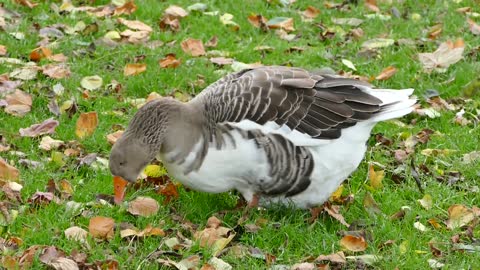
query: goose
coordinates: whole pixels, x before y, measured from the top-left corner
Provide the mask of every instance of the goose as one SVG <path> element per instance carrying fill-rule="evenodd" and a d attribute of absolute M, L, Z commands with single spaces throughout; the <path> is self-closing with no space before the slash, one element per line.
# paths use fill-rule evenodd
<path fill-rule="evenodd" d="M 368 83 L 332 74 L 324 74 L 294 67 L 266 66 L 241 71 L 227 75 L 210 85 L 187 103 L 164 97 L 149 102 L 140 108 L 134 116 L 123 134 L 112 147 L 109 160 L 109 167 L 115 181 L 115 203 L 123 202 L 126 182 L 135 182 L 142 169 L 156 158 L 161 161 L 171 176 L 189 188 L 203 192 L 218 193 L 237 190 L 250 205 L 269 206 L 273 204 L 292 204 L 298 208 L 310 208 L 322 204 L 359 165 L 367 149 L 366 143 L 376 123 L 403 116 L 411 112 L 416 101 L 412 89 L 395 90 L 389 89 L 376 89 Z"/>

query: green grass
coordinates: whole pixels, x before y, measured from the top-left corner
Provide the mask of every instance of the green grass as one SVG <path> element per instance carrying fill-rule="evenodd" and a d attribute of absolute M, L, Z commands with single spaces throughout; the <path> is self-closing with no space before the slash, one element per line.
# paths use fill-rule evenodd
<path fill-rule="evenodd" d="M 24 32 L 27 38 L 18 41 L 4 32 L 0 33 L 0 44 L 8 47 L 8 57 L 27 60 L 30 52 L 41 39 L 32 23 L 44 27 L 58 23 L 73 27 L 80 19 L 87 24 L 97 22 L 100 30 L 90 35 L 68 35 L 58 40 L 54 53 L 65 53 L 72 73 L 67 79 L 54 80 L 39 74 L 36 80 L 26 81 L 20 88 L 33 96 L 33 110 L 22 119 L 0 111 L 0 135 L 18 151 L 24 152 L 29 159 L 43 162 L 44 168 L 34 169 L 18 165 L 19 157 L 3 151 L 0 155 L 20 169 L 23 187 L 22 196 L 25 202 L 36 190 L 43 191 L 49 179 L 70 181 L 74 188 L 73 201 L 85 203 L 95 201 L 96 194 L 112 194 L 111 176 L 108 169 L 95 170 L 89 167 L 78 168 L 75 158 L 66 158 L 66 165 L 60 168 L 47 160 L 52 154 L 37 147 L 41 139 L 23 138 L 18 135 L 18 130 L 52 117 L 47 107 L 48 93 L 55 84 L 62 83 L 66 92 L 56 100 L 60 103 L 75 97 L 79 111 L 70 118 L 65 114 L 55 118 L 61 123 L 52 137 L 63 141 L 78 140 L 75 135 L 75 123 L 81 112 L 97 111 L 100 124 L 92 136 L 80 141 L 86 153 L 97 153 L 107 159 L 111 147 L 104 136 L 114 131 L 114 125 L 126 125 L 136 111 L 132 105 L 121 102 L 119 98 L 144 98 L 153 90 L 165 96 L 175 90 L 191 94 L 198 93 L 203 87 L 193 86 L 198 74 L 204 77 L 207 85 L 231 70 L 227 67 L 217 68 L 205 57 L 193 58 L 183 52 L 179 43 L 189 37 L 201 39 L 204 43 L 214 36 L 218 36 L 218 46 L 213 49 L 225 52 L 238 61 L 248 63 L 260 61 L 265 65 L 287 64 L 312 69 L 328 66 L 335 70 L 346 69 L 340 59 L 349 59 L 356 65 L 358 75 L 375 76 L 391 64 L 399 70 L 390 80 L 373 82 L 380 88 L 415 88 L 420 100 L 427 89 L 436 89 L 444 99 L 460 97 L 463 87 L 480 75 L 480 38 L 471 34 L 464 15 L 456 12 L 457 8 L 471 6 L 473 12 L 480 12 L 477 1 L 404 1 L 394 4 L 400 11 L 408 14 L 406 19 L 393 17 L 388 21 L 363 18 L 367 12 L 362 3 L 347 10 L 326 9 L 320 1 L 298 1 L 287 8 L 262 1 L 206 1 L 210 10 L 233 14 L 241 29 L 235 32 L 220 22 L 217 16 L 209 16 L 194 12 L 182 19 L 180 32 L 161 31 L 157 23 L 170 3 L 186 8 L 192 2 L 184 0 L 174 1 L 137 0 L 138 11 L 124 18 L 141 20 L 154 28 L 150 40 L 176 41 L 173 46 L 166 45 L 153 49 L 141 45 L 97 46 L 94 51 L 84 56 L 77 54 L 108 31 L 114 29 L 122 31 L 125 27 L 115 23 L 116 18 L 108 19 L 91 17 L 82 12 L 71 15 L 54 13 L 50 7 L 53 2 L 60 6 L 60 1 L 42 1 L 32 10 L 7 1 L 4 6 L 21 13 L 21 22 L 8 32 Z M 413 115 L 400 119 L 404 124 L 417 123 L 403 127 L 390 123 L 380 123 L 374 131 L 394 140 L 394 145 L 389 148 L 375 145 L 374 139 L 370 140 L 365 160 L 345 184 L 345 194 L 354 193 L 355 201 L 341 211 L 347 222 L 361 221 L 367 225 L 364 229 L 373 236 L 366 251 L 359 254 L 375 254 L 383 258 L 372 266 L 376 269 L 429 269 L 427 260 L 433 258 L 428 242 L 436 241 L 444 256 L 436 259 L 446 264 L 445 269 L 477 269 L 480 265 L 480 252 L 473 253 L 453 251 L 450 238 L 464 230 L 434 229 L 428 225 L 427 219 L 435 218 L 440 222 L 448 219 L 447 208 L 452 205 L 480 206 L 480 195 L 471 189 L 479 184 L 479 162 L 466 165 L 461 162 L 463 154 L 476 150 L 480 144 L 480 130 L 477 125 L 460 126 L 453 123 L 456 111 L 442 111 L 441 116 L 434 119 Z M 65 238 L 63 231 L 73 225 L 87 229 L 89 220 L 92 216 L 106 216 L 115 219 L 116 223 L 129 222 L 142 229 L 149 223 L 169 231 L 173 237 L 178 230 L 190 239 L 194 237 L 172 218 L 172 209 L 179 215 L 202 227 L 211 215 L 234 207 L 237 197 L 233 193 L 214 195 L 182 190 L 178 200 L 162 207 L 158 215 L 146 218 L 131 216 L 124 207 L 110 207 L 95 203 L 85 206 L 85 215 L 68 214 L 64 203 L 36 207 L 27 203 L 20 207 L 21 211 L 13 223 L 0 229 L 0 238 L 19 237 L 24 241 L 19 250 L 5 255 L 18 255 L 32 245 L 54 245 L 69 254 L 76 249 L 88 254 L 88 262 L 110 258 L 117 260 L 123 269 L 133 269 L 160 245 L 161 238 L 151 237 L 131 242 L 121 239 L 117 229 L 114 239 L 108 242 L 98 242 L 89 238 L 90 250 Z M 257 233 L 240 233 L 234 243 L 258 248 L 277 257 L 275 264 L 293 265 L 308 258 L 341 250 L 338 232 L 347 228 L 324 213 L 314 224 L 308 224 L 309 212 L 287 208 L 278 208 L 265 211 L 254 211 L 246 223 L 254 223 L 261 218 L 269 221 Z M 406 170 L 399 173 L 405 180 L 398 184 L 392 180 L 393 171 L 401 166 L 395 162 L 392 149 L 401 148 L 402 133 L 412 135 L 425 128 L 438 131 L 426 145 L 418 145 L 414 156 L 416 165 L 425 164 L 432 171 L 459 171 L 464 179 L 452 186 L 439 182 L 431 175 L 420 173 L 426 194 L 433 196 L 434 207 L 427 211 L 416 202 L 423 197 L 411 176 L 407 161 Z M 446 73 L 424 74 L 417 53 L 435 51 L 440 41 L 463 38 L 466 44 L 464 59 L 450 67 Z M 247 17 L 254 13 L 268 17 L 293 17 L 299 39 L 291 42 L 278 38 L 273 31 L 265 33 L 249 24 Z M 339 34 L 322 42 L 318 23 L 333 28 L 332 18 L 353 17 L 365 19 L 361 27 L 366 34 L 358 40 L 348 40 Z M 365 195 L 369 162 L 377 162 L 385 166 L 384 188 L 371 193 L 383 213 L 375 216 L 369 215 L 362 204 Z M 394 46 L 380 49 L 380 57 L 368 59 L 356 56 L 363 42 L 376 37 L 388 37 L 396 40 L 406 38 L 417 41 L 418 46 Z M 91 99 L 83 99 L 79 80 L 90 75 L 101 75 L 105 85 L 116 79 L 123 87 L 121 94 L 108 93 L 104 88 L 91 92 Z M 228 255 L 221 258 L 237 269 L 268 269 L 264 260 L 247 256 L 241 259 Z M 123 67 L 138 55 L 145 55 L 146 72 L 130 77 L 123 76 Z M 175 53 L 182 63 L 177 69 L 161 69 L 157 61 L 169 53 Z M 310 5 L 320 8 L 321 14 L 312 22 L 303 22 L 298 12 Z M 431 158 L 420 154 L 423 148 L 454 149 L 458 151 L 448 156 Z M 437 41 L 427 40 L 427 29 L 441 22 L 444 29 Z M 205 262 L 210 258 L 208 250 L 195 245 L 190 249 L 181 252 L 183 257 L 201 253 Z M 225 226 L 234 228 L 241 213 L 232 211 L 223 217 Z M 163 197 L 149 189 L 128 193 L 127 200 L 142 194 L 163 201 Z M 403 219 L 393 221 L 388 218 L 403 206 L 411 207 Z M 467 104 L 467 111 L 474 112 L 480 108 L 477 95 L 476 101 Z M 412 226 L 418 220 L 430 229 L 421 233 Z M 156 261 L 145 261 L 142 269 L 159 269 Z M 268 54 L 253 49 L 262 45 L 272 46 L 274 50 Z M 306 48 L 302 53 L 285 53 L 292 45 Z M 14 66 L 1 64 L 0 74 L 12 72 Z M 393 5 L 378 4 L 384 15 Z M 395 240 L 393 245 L 378 249 L 386 240 Z M 480 238 L 480 229 L 479 225 L 473 229 L 473 237 Z M 409 18 L 412 13 L 419 13 L 422 19 L 415 21 Z M 36 259 L 33 267 L 40 270 L 45 266 Z M 406 253 L 400 250 L 401 243 L 407 243 Z M 348 32 L 352 27 L 342 25 L 343 31 Z M 356 264 L 350 263 L 344 269 L 352 269 Z M 112 111 L 123 111 L 124 115 L 115 115 Z M 73 1 L 75 5 L 88 1 Z M 98 6 L 109 1 L 97 1 Z M 1 192 L 0 200 L 7 200 Z M 471 243 L 462 236 L 466 245 Z M 326 58 L 327 52 L 334 58 Z"/>

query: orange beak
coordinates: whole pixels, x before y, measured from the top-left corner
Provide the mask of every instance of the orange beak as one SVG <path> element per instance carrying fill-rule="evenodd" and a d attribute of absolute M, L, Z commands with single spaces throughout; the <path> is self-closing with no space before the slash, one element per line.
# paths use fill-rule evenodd
<path fill-rule="evenodd" d="M 115 176 L 113 177 L 114 189 L 114 200 L 115 204 L 120 204 L 123 200 L 125 195 L 126 187 L 128 183 L 129 182 L 125 180 L 121 177 L 119 176 Z"/>

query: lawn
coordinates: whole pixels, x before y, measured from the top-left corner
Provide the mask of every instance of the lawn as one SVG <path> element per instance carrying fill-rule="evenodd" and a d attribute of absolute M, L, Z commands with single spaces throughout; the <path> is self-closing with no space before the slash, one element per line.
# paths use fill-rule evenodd
<path fill-rule="evenodd" d="M 59 1 L 14 0 L 0 4 L 0 75 L 0 187 L 0 269 L 46 269 L 50 266 L 65 269 L 73 264 L 83 269 L 160 269 L 189 257 L 192 269 L 208 269 L 214 255 L 235 269 L 416 269 L 480 269 L 480 152 L 480 48 L 480 6 L 478 0 L 400 1 L 392 0 L 364 1 L 291 1 L 285 0 L 205 1 L 187 9 L 194 1 L 135 0 L 136 10 L 117 8 L 126 2 L 74 0 L 70 4 Z M 142 102 L 153 92 L 187 100 L 224 75 L 254 63 L 266 65 L 286 65 L 313 69 L 328 68 L 342 75 L 366 80 L 380 88 L 414 88 L 420 104 L 415 112 L 401 119 L 380 124 L 375 127 L 364 162 L 344 183 L 343 188 L 325 209 L 338 209 L 338 216 L 323 212 L 314 220 L 309 211 L 281 207 L 253 210 L 244 223 L 237 225 L 243 211 L 234 209 L 238 198 L 237 193 L 207 194 L 188 190 L 178 185 L 148 185 L 149 181 L 129 188 L 124 205 L 109 204 L 113 191 L 112 177 L 106 164 L 111 146 L 106 136 L 124 129 Z M 227 234 L 216 241 L 228 244 L 219 251 L 197 239 L 212 215 L 221 220 Z M 154 198 L 160 206 L 156 215 L 144 216 L 130 214 L 128 203 L 140 196 Z M 53 133 L 23 137 L 19 130 L 49 119 L 59 121 Z M 444 67 L 427 69 L 419 53 L 433 53 L 442 43 L 448 50 L 437 54 Z M 161 229 L 160 235 L 122 237 L 121 232 L 132 225 L 141 230 L 149 226 Z M 92 231 L 94 217 L 106 217 L 114 220 L 103 237 Z M 76 225 L 88 233 L 75 240 L 65 234 L 65 230 Z M 31 96 L 32 104 L 11 96 L 16 88 Z M 61 145 L 40 148 L 46 136 L 62 141 Z M 89 122 L 77 122 L 89 112 L 96 112 L 97 126 Z M 5 162 L 19 170 L 19 178 L 7 175 Z M 359 241 L 356 252 L 351 245 L 341 245 L 341 239 Z M 204 51 L 193 41 L 188 48 L 188 39 L 202 40 Z M 464 57 L 449 61 L 455 49 Z M 178 197 L 166 194 L 173 187 L 178 189 Z M 336 254 L 342 258 L 336 260 L 318 256 Z M 88 78 L 97 75 L 103 83 Z M 179 269 L 188 269 L 184 260 Z M 21 106 L 12 106 L 12 98 Z M 342 216 L 349 227 L 340 222 Z"/>

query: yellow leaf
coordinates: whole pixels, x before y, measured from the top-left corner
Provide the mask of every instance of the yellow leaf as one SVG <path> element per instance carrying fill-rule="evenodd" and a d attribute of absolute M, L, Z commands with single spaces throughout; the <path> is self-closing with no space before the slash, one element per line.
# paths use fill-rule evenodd
<path fill-rule="evenodd" d="M 421 205 L 424 208 L 428 210 L 431 209 L 432 205 L 433 205 L 433 201 L 431 195 L 427 194 L 425 194 L 423 198 L 419 200 L 417 200 Z"/>
<path fill-rule="evenodd" d="M 370 186 L 375 190 L 383 188 L 382 179 L 383 181 L 384 176 L 384 172 L 383 170 L 379 171 L 375 171 L 373 166 L 371 163 L 369 166 L 369 174 Z"/>
<path fill-rule="evenodd" d="M 343 184 L 339 186 L 335 192 L 331 194 L 330 199 L 330 201 L 335 201 L 339 200 L 342 195 L 342 194 L 344 190 L 344 186 Z"/>

